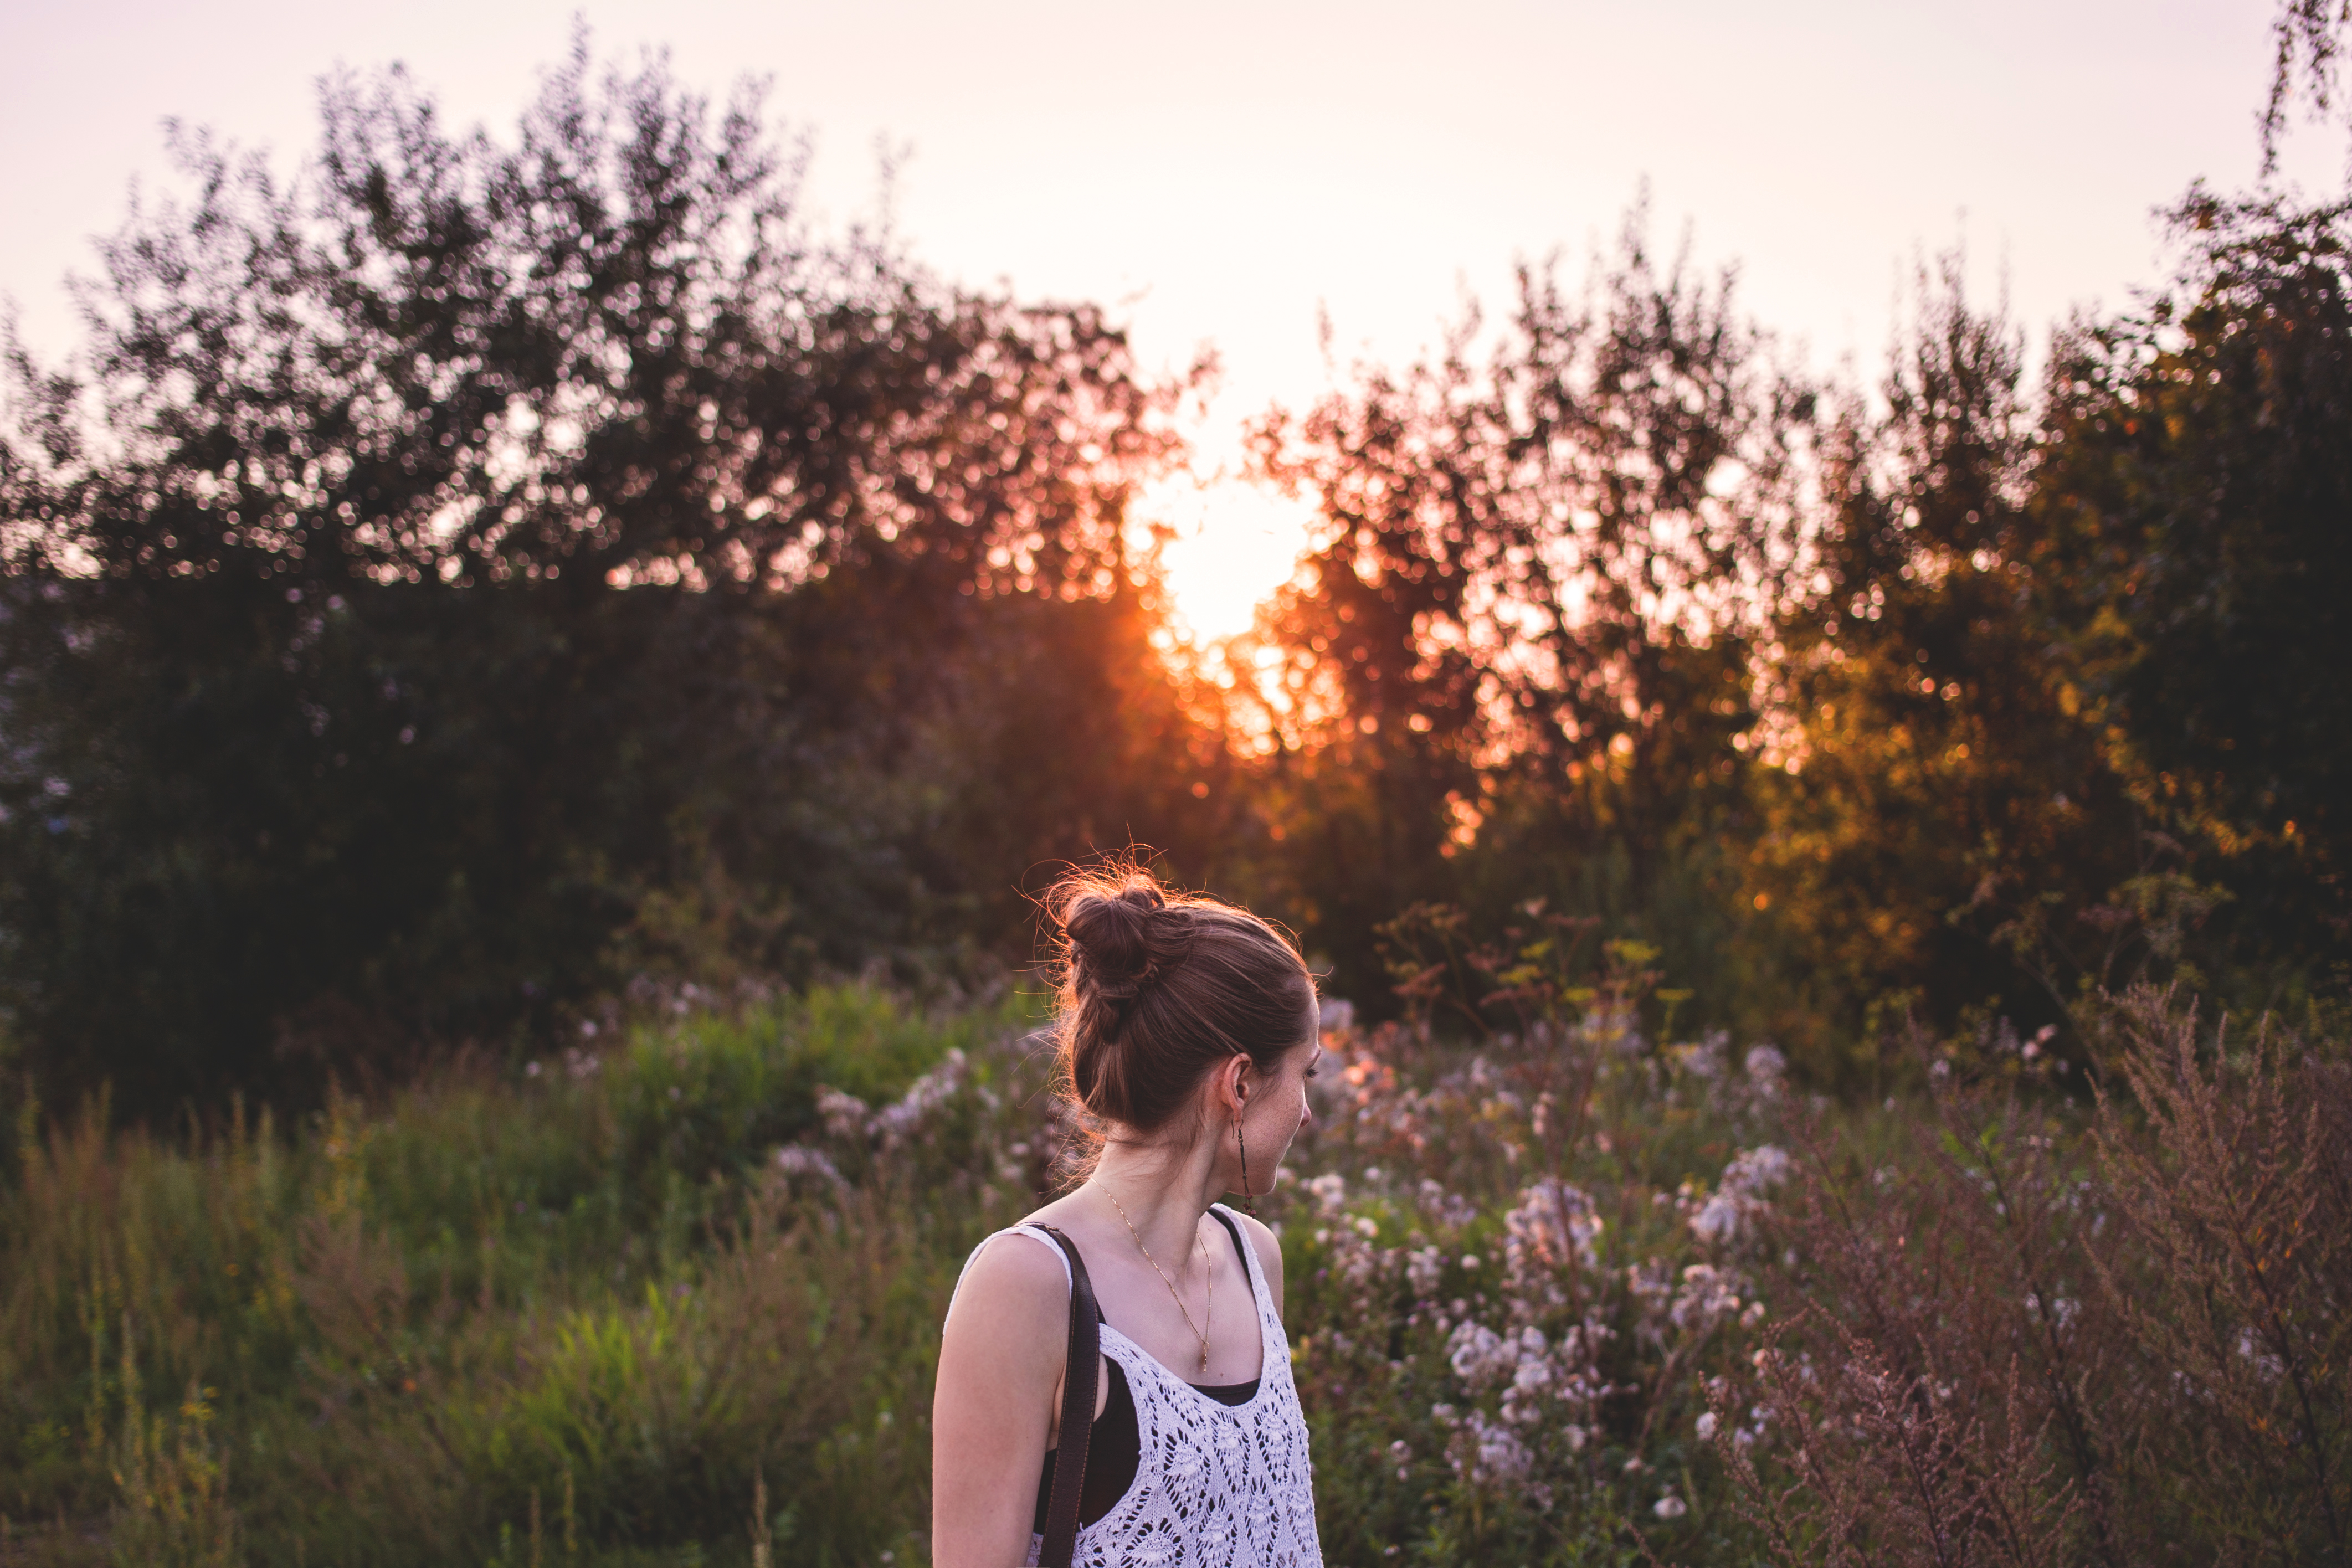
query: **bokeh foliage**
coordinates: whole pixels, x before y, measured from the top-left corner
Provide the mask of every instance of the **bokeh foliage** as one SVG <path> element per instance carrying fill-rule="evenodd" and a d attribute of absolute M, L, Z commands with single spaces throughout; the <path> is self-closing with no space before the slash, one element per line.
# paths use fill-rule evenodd
<path fill-rule="evenodd" d="M 1219 824 L 1192 789 L 1218 769 L 1150 649 L 1149 589 L 1129 559 L 1128 492 L 1166 451 L 1169 400 L 1092 308 L 1032 308 L 936 285 L 875 234 L 819 243 L 796 214 L 798 172 L 747 97 L 718 110 L 649 65 L 598 77 L 583 48 L 547 82 L 509 143 L 450 130 L 399 73 L 324 89 L 320 154 L 289 182 L 198 137 L 182 145 L 194 197 L 134 212 L 87 294 L 89 347 L 70 377 L 17 363 L 6 479 L 0 979 L 11 1032 L 55 1094 L 115 1082 L 120 1106 L 146 1113 L 236 1086 L 314 1102 L 330 1072 L 404 1071 L 418 1046 L 539 1037 L 647 966 L 706 961 L 788 978 L 894 956 L 906 970 L 960 976 L 1027 930 L 1016 890 L 1034 862 L 1123 841 L 1130 820 L 1181 849 Z"/>
<path fill-rule="evenodd" d="M 1534 899 L 1658 949 L 1700 1023 L 1776 1042 L 1819 1085 L 1878 1085 L 1902 1019 L 1963 1034 L 2000 1017 L 2086 1051 L 2071 1010 L 2097 990 L 2167 977 L 2310 1023 L 2347 1005 L 2345 508 L 2346 209 L 2192 192 L 2171 216 L 2174 275 L 2124 310 L 2068 324 L 2030 386 L 2023 328 L 1969 298 L 1959 257 L 1924 266 L 1884 377 L 1869 387 L 1794 368 L 1721 277 L 1658 251 L 1638 209 L 1577 288 L 1553 262 L 1526 267 L 1507 310 L 1468 317 L 1426 362 L 1360 367 L 1313 405 L 1254 427 L 1259 469 L 1316 505 L 1305 566 L 1211 680 L 1166 658 L 1143 483 L 1181 461 L 1176 380 L 1147 374 L 1100 310 L 971 293 L 930 277 L 879 227 L 821 235 L 799 214 L 799 161 L 749 92 L 714 106 L 649 64 L 600 73 L 582 43 L 506 139 L 452 129 L 398 72 L 326 85 L 319 152 L 293 175 L 186 136 L 187 201 L 136 208 L 86 289 L 88 347 L 67 371 L 12 358 L 0 441 L 0 998 L 6 1050 L 53 1104 L 110 1084 L 118 1112 L 165 1115 L 240 1088 L 287 1107 L 453 1052 L 549 1050 L 647 978 L 752 992 L 880 967 L 918 988 L 982 987 L 1033 948 L 1032 888 L 1058 861 L 1144 841 L 1176 871 L 1287 920 L 1341 996 L 1392 1014 L 1379 929 L 1414 903 L 1459 904 L 1490 925 Z"/>

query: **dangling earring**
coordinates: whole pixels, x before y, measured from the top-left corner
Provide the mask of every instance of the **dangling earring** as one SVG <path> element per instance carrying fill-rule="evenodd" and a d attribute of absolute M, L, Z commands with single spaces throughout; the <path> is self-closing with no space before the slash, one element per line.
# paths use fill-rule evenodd
<path fill-rule="evenodd" d="M 1238 1114 L 1235 1126 L 1237 1146 L 1240 1151 L 1242 1169 L 1242 1183 L 1244 1210 L 1255 1218 L 1256 1215 L 1247 1169 L 1245 1141 L 1243 1136 L 1242 1122 Z"/>

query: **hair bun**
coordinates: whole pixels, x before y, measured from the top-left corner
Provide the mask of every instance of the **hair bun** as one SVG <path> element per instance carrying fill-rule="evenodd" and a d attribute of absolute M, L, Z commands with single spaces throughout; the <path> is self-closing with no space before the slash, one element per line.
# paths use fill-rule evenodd
<path fill-rule="evenodd" d="M 1168 905 L 1160 890 L 1145 878 L 1131 878 L 1117 889 L 1089 888 L 1078 892 L 1066 905 L 1060 916 L 1074 966 L 1095 991 L 1107 998 L 1131 997 L 1150 978 L 1160 958 L 1151 927 L 1155 916 Z"/>
<path fill-rule="evenodd" d="M 1044 906 L 1058 930 L 1055 983 L 1059 1061 L 1068 1093 L 1084 1113 L 1140 1137 L 1156 1134 L 1181 1113 L 1207 1073 L 1233 1054 L 1247 1055 L 1261 1071 L 1271 1071 L 1306 1036 L 1314 984 L 1294 947 L 1262 919 L 1203 895 L 1165 892 L 1146 869 L 1127 861 L 1074 872 L 1056 884 Z"/>

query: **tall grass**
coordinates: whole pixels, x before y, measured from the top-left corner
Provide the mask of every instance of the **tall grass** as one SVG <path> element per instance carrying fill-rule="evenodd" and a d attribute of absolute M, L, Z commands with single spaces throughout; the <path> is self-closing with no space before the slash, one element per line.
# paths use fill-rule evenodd
<path fill-rule="evenodd" d="M 109 1131 L 101 1105 L 26 1135 L 0 1213 L 0 1507 L 15 1552 L 38 1530 L 46 1557 L 159 1561 L 338 1563 L 616 1561 L 688 1544 L 749 1561 L 754 1469 L 793 1479 L 765 1525 L 780 1562 L 872 1562 L 922 1516 L 929 1363 L 942 1271 L 989 1224 L 969 1155 L 976 1109 L 1036 1092 L 1019 1003 L 936 1019 L 854 987 L 583 1045 L 512 1078 L 454 1074 L 369 1105 L 339 1094 L 314 1122 L 286 1133 L 240 1112 L 174 1137 Z M 777 1151 L 830 1131 L 824 1176 L 776 1165 Z M 886 1157 L 919 1145 L 919 1163 Z"/>
<path fill-rule="evenodd" d="M 2341 1044 L 2203 1026 L 2185 1004 L 2140 996 L 2106 1012 L 2096 1091 L 2069 1087 L 2034 1041 L 1916 1042 L 1918 1092 L 1882 1106 L 1835 1106 L 1803 1094 L 1770 1048 L 1652 1038 L 1674 1002 L 1631 946 L 1580 976 L 1549 937 L 1485 957 L 1493 983 L 1454 1022 L 1334 1030 L 1311 1128 L 1263 1209 L 1284 1239 L 1295 1364 L 1314 1435 L 1321 1531 L 1334 1568 L 1399 1563 L 2341 1563 L 2352 1469 L 2346 1272 L 2352 1262 L 2352 1104 Z M 964 1252 L 1067 1177 L 1076 1147 L 1019 1002 L 939 1017 L 856 987 L 635 1030 L 509 1076 L 461 1072 L 284 1128 L 238 1113 L 171 1134 L 108 1131 L 102 1109 L 28 1123 L 0 1216 L 0 1560 L 286 1564 L 918 1563 L 927 1558 L 929 1398 L 940 1316 Z"/>
<path fill-rule="evenodd" d="M 2143 991 L 2102 1012 L 2108 1070 L 2093 1103 L 2021 1092 L 2013 1077 L 1933 1071 L 1908 1161 L 1865 1166 L 1836 1137 L 1809 1136 L 1805 1202 L 1786 1228 L 1806 1311 L 1769 1336 L 1752 1386 L 1718 1392 L 1718 1406 L 1747 1399 L 1784 1439 L 1771 1469 L 1735 1458 L 1744 1507 L 1781 1562 L 2035 1564 L 2343 1563 L 2352 1560 L 2352 1092 L 2341 1042 L 2294 1039 L 2271 1030 L 2202 1029 L 2193 1006 Z"/>

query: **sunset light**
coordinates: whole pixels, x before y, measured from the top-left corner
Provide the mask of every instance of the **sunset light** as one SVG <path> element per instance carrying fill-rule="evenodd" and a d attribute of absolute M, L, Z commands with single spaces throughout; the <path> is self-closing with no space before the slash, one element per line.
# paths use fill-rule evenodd
<path fill-rule="evenodd" d="M 1314 514 L 1311 503 L 1239 478 L 1218 478 L 1197 486 L 1189 481 L 1146 498 L 1152 518 L 1175 529 L 1163 548 L 1160 559 L 1179 637 L 1202 648 L 1250 629 L 1258 608 L 1291 578 L 1308 542 Z"/>

